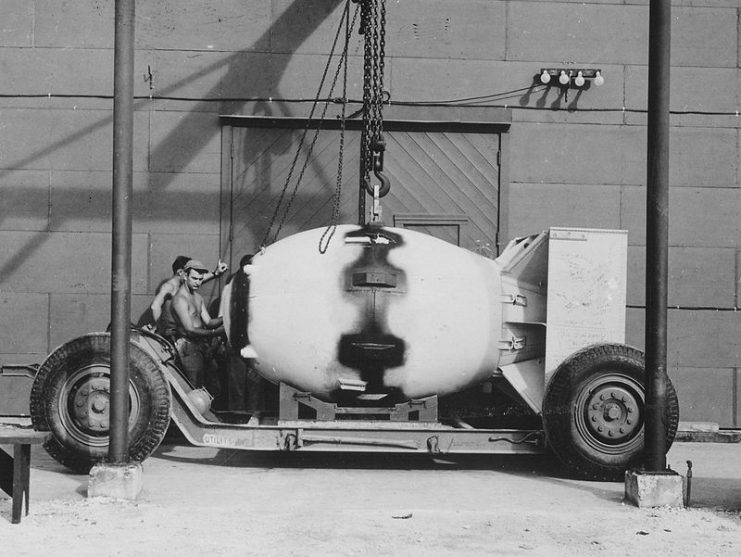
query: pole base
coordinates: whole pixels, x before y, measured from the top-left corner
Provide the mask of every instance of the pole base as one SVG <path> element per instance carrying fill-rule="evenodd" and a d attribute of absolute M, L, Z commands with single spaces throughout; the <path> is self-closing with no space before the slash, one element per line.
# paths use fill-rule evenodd
<path fill-rule="evenodd" d="M 656 472 L 633 470 L 628 470 L 625 474 L 625 501 L 629 502 L 638 507 L 655 507 L 666 506 L 684 508 L 683 487 L 683 477 L 671 470 Z"/>
<path fill-rule="evenodd" d="M 88 498 L 95 497 L 107 497 L 119 499 L 136 500 L 142 489 L 142 467 L 140 463 L 133 463 L 117 465 L 101 463 L 94 466 L 89 473 Z"/>

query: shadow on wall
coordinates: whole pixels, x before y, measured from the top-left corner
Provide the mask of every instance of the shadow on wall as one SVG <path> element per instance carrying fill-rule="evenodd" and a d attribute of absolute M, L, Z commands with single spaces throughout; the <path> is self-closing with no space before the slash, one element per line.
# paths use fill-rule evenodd
<path fill-rule="evenodd" d="M 340 4 L 342 0 L 327 0 L 321 4 L 321 9 L 307 9 L 305 0 L 295 0 L 251 46 L 203 69 L 158 92 L 158 96 L 168 96 L 191 81 L 195 81 L 226 68 L 225 74 L 204 97 L 204 99 L 218 99 L 222 90 L 235 90 L 230 85 L 236 82 L 244 82 L 246 77 L 239 62 L 241 54 L 251 51 L 255 45 L 269 44 L 270 37 L 279 36 L 286 42 L 288 52 L 294 52 Z M 200 113 L 206 112 L 213 101 L 203 100 L 196 103 L 192 109 L 172 131 L 154 147 L 150 155 L 150 161 L 166 156 L 174 174 L 185 168 L 204 148 L 212 140 L 213 134 L 202 133 L 202 127 L 196 126 Z M 17 161 L 10 163 L 5 170 L 0 170 L 0 179 L 7 175 L 9 170 L 25 169 L 33 162 L 112 124 L 112 115 L 67 136 L 63 139 L 42 148 Z M 46 239 L 49 234 L 42 232 L 33 237 L 0 267 L 0 277 L 9 277 Z M 270 74 L 277 84 L 285 71 L 290 56 L 271 57 Z M 97 216 L 109 218 L 110 212 L 110 201 L 106 205 L 92 208 L 85 212 L 93 218 Z M 25 196 L 34 195 L 20 185 L 17 189 L 4 188 L 4 195 Z M 155 191 L 162 192 L 168 187 L 172 178 L 168 178 L 157 183 Z M 192 194 L 193 210 L 209 200 L 196 199 L 201 194 Z M 150 101 L 142 100 L 135 103 L 134 110 L 143 110 Z M 48 197 L 44 192 L 39 199 L 31 201 L 48 205 Z M 142 203 L 133 206 L 134 215 L 143 209 Z M 87 206 L 88 196 L 84 195 L 85 200 L 79 198 L 80 206 Z M 237 109 L 245 103 L 230 103 L 230 108 Z M 202 219 L 202 213 L 192 215 L 194 220 Z M 70 193 L 69 203 L 75 203 L 74 194 Z M 303 21 L 304 25 L 294 25 L 297 20 Z M 180 220 L 189 215 L 177 215 Z M 182 198 L 183 193 L 178 193 L 178 199 Z"/>

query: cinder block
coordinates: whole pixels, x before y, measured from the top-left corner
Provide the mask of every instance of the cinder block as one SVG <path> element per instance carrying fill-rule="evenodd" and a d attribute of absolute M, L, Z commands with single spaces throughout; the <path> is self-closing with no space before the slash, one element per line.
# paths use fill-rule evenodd
<path fill-rule="evenodd" d="M 674 127 L 670 133 L 670 170 L 669 181 L 672 186 L 709 187 L 723 187 L 728 188 L 736 186 L 736 175 L 739 164 L 739 152 L 736 145 L 737 129 Z"/>
<path fill-rule="evenodd" d="M 339 0 L 309 0 L 298 3 L 287 0 L 273 1 L 274 7 L 269 31 L 270 41 L 270 47 L 273 53 L 283 54 L 288 53 L 304 54 L 309 53 L 329 53 L 342 13 L 343 2 Z M 358 37 L 354 36 L 350 40 L 357 41 Z"/>
<path fill-rule="evenodd" d="M 657 507 L 664 506 L 680 508 L 684 507 L 683 486 L 683 477 L 673 471 L 661 472 L 650 472 L 629 470 L 625 475 L 625 500 L 639 507 Z"/>
<path fill-rule="evenodd" d="M 83 110 L 51 110 L 47 113 L 50 129 L 48 137 L 39 139 L 38 149 L 48 154 L 52 168 L 68 170 L 109 170 L 111 166 L 113 116 L 111 111 Z M 134 112 L 134 135 L 135 139 L 133 148 L 134 170 L 147 170 L 148 141 L 140 139 L 147 137 L 149 128 L 149 112 Z"/>
<path fill-rule="evenodd" d="M 153 112 L 151 116 L 151 141 L 150 172 L 178 172 L 219 173 L 221 169 L 221 142 L 218 114 L 191 112 Z"/>
<path fill-rule="evenodd" d="M 618 219 L 620 202 L 620 188 L 615 186 L 597 186 L 554 184 L 513 184 L 509 185 L 509 215 L 505 217 L 508 223 L 507 229 L 510 238 L 535 233 L 553 226 L 569 226 L 618 229 L 620 224 Z"/>
<path fill-rule="evenodd" d="M 112 224 L 112 174 L 110 170 L 104 171 L 52 170 L 51 175 L 50 229 L 54 231 L 99 232 L 110 232 Z M 150 174 L 143 172 L 134 172 L 133 178 L 132 218 L 134 231 L 147 230 L 150 221 L 152 200 L 149 184 Z"/>
<path fill-rule="evenodd" d="M 722 312 L 709 311 L 670 310 L 668 320 L 668 358 L 673 364 L 688 367 L 723 368 L 741 367 L 741 312 L 729 311 Z"/>
<path fill-rule="evenodd" d="M 301 54 L 293 55 L 275 54 L 270 57 L 269 64 L 269 71 L 262 76 L 256 76 L 257 84 L 269 77 L 270 87 L 269 95 L 287 98 L 308 98 L 313 98 L 320 83 L 320 79 L 326 64 L 326 54 Z M 362 58 L 358 56 L 352 56 L 348 65 L 348 77 L 347 94 L 349 98 L 362 98 L 362 81 L 363 71 Z M 274 108 L 278 116 L 295 116 L 302 115 L 310 105 L 303 107 L 294 105 L 280 105 Z M 393 76 L 397 73 L 392 69 L 395 61 L 388 59 L 386 65 L 384 88 L 393 89 Z M 232 77 L 240 77 L 244 72 L 244 68 L 237 68 L 238 73 L 233 76 L 228 76 L 224 81 L 230 89 L 236 90 L 235 84 L 230 83 Z M 340 94 L 343 86 L 339 82 L 334 88 L 334 96 Z M 329 83 L 325 82 L 325 95 L 329 90 Z M 248 81 L 253 78 L 247 77 Z M 266 103 L 262 103 L 264 108 Z"/>
<path fill-rule="evenodd" d="M 110 294 L 84 295 L 52 294 L 50 304 L 49 327 L 50 331 L 48 351 L 76 337 L 92 332 L 104 332 L 110 322 L 111 301 Z"/>
<path fill-rule="evenodd" d="M 188 51 L 156 50 L 146 53 L 144 69 L 152 72 L 154 92 L 159 95 L 185 97 L 197 99 L 202 98 L 216 99 L 225 97 L 240 98 L 278 96 L 276 76 L 280 77 L 286 63 L 281 56 L 270 56 L 264 53 L 242 52 L 196 52 Z M 209 103 L 208 111 L 219 108 Z M 306 82 L 303 83 L 303 94 L 306 94 Z M 315 74 L 317 86 L 320 74 Z"/>
<path fill-rule="evenodd" d="M 734 427 L 734 380 L 735 370 L 731 368 L 698 368 L 681 367 L 669 369 L 669 373 L 677 391 L 680 402 L 680 414 L 682 421 L 692 421 L 713 422 L 725 428 Z"/>
<path fill-rule="evenodd" d="M 511 129 L 511 142 L 510 181 L 515 182 L 537 183 L 606 184 L 612 185 L 645 183 L 645 129 L 633 127 L 604 125 L 560 124 L 523 124 Z"/>
<path fill-rule="evenodd" d="M 626 344 L 633 346 L 641 350 L 645 350 L 645 309 L 641 308 L 626 308 Z"/>
<path fill-rule="evenodd" d="M 735 306 L 735 250 L 731 248 L 715 248 L 669 247 L 669 285 L 668 302 L 669 306 L 730 308 Z M 628 305 L 645 305 L 645 279 L 646 249 L 642 246 L 630 246 L 628 252 Z"/>
<path fill-rule="evenodd" d="M 670 370 L 680 368 L 705 368 L 716 369 L 741 367 L 741 315 L 737 312 L 696 311 L 669 309 L 668 313 L 667 338 L 668 345 L 667 356 L 667 365 Z M 645 308 L 628 308 L 626 315 L 626 342 L 641 349 L 645 349 Z"/>
<path fill-rule="evenodd" d="M 541 2 L 509 2 L 508 10 L 507 60 L 540 60 L 546 52 L 554 60 L 579 61 L 589 52 L 589 61 L 613 64 L 647 64 L 648 41 L 647 10 L 641 7 L 616 5 L 572 4 Z"/>
<path fill-rule="evenodd" d="M 714 67 L 724 67 L 735 68 L 737 64 L 737 6 L 730 8 L 712 7 L 677 7 L 672 10 L 672 37 L 677 37 L 672 42 L 672 65 L 681 66 Z"/>
<path fill-rule="evenodd" d="M 142 472 L 142 467 L 140 463 L 122 465 L 104 464 L 97 464 L 90 470 L 87 497 L 106 497 L 118 499 L 133 500 L 137 499 L 143 487 Z"/>
<path fill-rule="evenodd" d="M 147 191 L 141 196 L 142 202 L 137 202 L 136 206 L 141 209 L 142 225 L 148 231 L 155 232 L 187 234 L 218 234 L 220 213 L 220 175 L 216 173 L 150 173 Z M 141 204 L 146 203 L 146 208 Z"/>
<path fill-rule="evenodd" d="M 0 294 L 0 337 L 2 341 L 0 348 L 3 353 L 36 353 L 45 354 L 47 346 L 47 328 L 49 313 L 49 295 L 38 293 L 17 293 L 7 292 L 4 282 Z"/>
<path fill-rule="evenodd" d="M 251 0 L 247 7 L 242 0 L 163 0 L 154 3 L 144 2 L 137 3 L 137 45 L 144 48 L 163 49 L 240 51 L 245 50 L 269 50 L 271 37 L 289 31 L 283 27 L 277 28 L 280 22 L 279 14 L 271 15 L 271 0 Z M 307 6 L 308 2 L 293 3 L 292 10 L 304 13 L 307 20 L 312 14 L 312 8 Z M 335 4 L 340 0 L 333 0 L 322 4 Z"/>
<path fill-rule="evenodd" d="M 50 177 L 48 171 L 18 170 L 5 170 L 0 172 L 0 178 L 2 182 L 2 204 L 0 204 L 0 227 L 6 230 L 46 230 L 48 226 L 49 197 Z"/>
<path fill-rule="evenodd" d="M 672 67 L 670 97 L 671 109 L 676 111 L 689 110 L 696 110 L 735 113 L 736 107 L 736 92 L 738 88 L 738 75 L 736 69 L 711 67 Z M 648 74 L 647 66 L 628 66 L 625 70 L 625 108 L 643 110 L 647 108 Z M 707 87 L 712 83 L 712 88 Z"/>
<path fill-rule="evenodd" d="M 493 2 L 486 0 L 475 0 L 462 3 L 455 0 L 408 0 L 403 2 L 389 3 L 387 19 L 387 36 L 388 52 L 393 52 L 394 56 L 399 56 L 419 58 L 505 60 L 505 25 L 507 21 L 505 2 Z"/>
<path fill-rule="evenodd" d="M 18 94 L 39 93 L 93 95 L 111 94 L 113 87 L 113 51 L 97 49 L 76 49 L 18 48 L 16 49 L 0 49 L 0 64 L 2 64 L 4 93 L 8 94 L 13 93 Z M 5 19 L 7 11 L 3 2 L 2 13 Z M 39 102 L 35 99 L 29 99 L 29 106 Z M 81 99 L 74 99 L 73 103 L 81 103 Z M 109 108 L 111 101 L 106 101 Z"/>
<path fill-rule="evenodd" d="M 0 46 L 5 47 L 28 47 L 33 46 L 34 32 L 34 3 L 26 0 L 4 0 L 2 7 L 2 27 L 3 31 L 0 35 Z"/>
<path fill-rule="evenodd" d="M 18 170 L 25 169 L 48 169 L 52 166 L 49 161 L 49 139 L 51 132 L 48 109 L 13 108 L 2 110 L 2 122 L 3 128 L 0 137 L 0 151 L 3 155 L 0 161 L 0 168 Z"/>
<path fill-rule="evenodd" d="M 0 268 L 3 290 L 8 291 L 22 292 L 83 293 L 110 293 L 111 239 L 109 234 L 87 233 L 0 232 L 0 261 L 5 262 Z M 147 237 L 143 235 L 135 235 L 132 241 L 132 261 L 141 263 L 132 265 L 132 291 L 137 292 L 146 292 Z"/>
<path fill-rule="evenodd" d="M 741 189 L 733 187 L 725 188 L 712 188 L 670 187 L 669 200 L 669 245 L 680 246 L 735 247 L 741 244 L 741 228 L 736 210 L 741 204 Z M 621 214 L 622 227 L 629 230 L 629 244 L 634 245 L 645 245 L 646 189 L 641 187 L 624 187 Z M 704 218 L 710 214 L 713 218 Z"/>
<path fill-rule="evenodd" d="M 93 0 L 84 0 L 77 2 L 59 2 L 55 0 L 36 0 L 29 6 L 35 6 L 34 35 L 34 46 L 39 47 L 55 47 L 70 48 L 74 47 L 95 48 L 113 48 L 114 36 L 114 4 L 109 2 L 101 2 Z M 84 28 L 85 32 L 78 32 Z"/>

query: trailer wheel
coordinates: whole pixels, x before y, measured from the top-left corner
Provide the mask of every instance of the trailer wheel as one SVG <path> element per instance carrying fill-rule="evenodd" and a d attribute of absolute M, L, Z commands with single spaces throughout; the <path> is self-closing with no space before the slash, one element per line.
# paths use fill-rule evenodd
<path fill-rule="evenodd" d="M 550 448 L 573 475 L 584 479 L 614 481 L 621 480 L 626 469 L 636 464 L 644 449 L 645 391 L 645 369 L 644 354 L 640 350 L 621 344 L 599 344 L 584 349 L 571 356 L 559 366 L 546 391 L 543 407 L 543 419 L 547 442 Z M 673 442 L 678 425 L 679 405 L 675 389 L 669 381 L 667 388 L 667 404 L 664 424 L 666 428 L 667 451 Z"/>
<path fill-rule="evenodd" d="M 53 458 L 75 471 L 87 473 L 93 465 L 107 457 L 109 444 L 110 394 L 110 335 L 106 333 L 95 333 L 74 339 L 55 350 L 41 365 L 34 382 L 31 394 L 31 415 L 35 429 L 52 432 L 52 436 L 44 446 Z M 166 379 L 156 363 L 144 350 L 132 343 L 130 347 L 129 392 L 129 458 L 134 461 L 142 461 L 158 447 L 164 436 L 170 421 L 170 389 Z"/>

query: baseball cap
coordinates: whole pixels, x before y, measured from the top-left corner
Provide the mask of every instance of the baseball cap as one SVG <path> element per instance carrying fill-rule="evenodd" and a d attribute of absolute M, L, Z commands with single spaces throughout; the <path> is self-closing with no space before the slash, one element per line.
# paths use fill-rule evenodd
<path fill-rule="evenodd" d="M 187 262 L 183 268 L 186 272 L 192 269 L 205 273 L 208 272 L 208 268 L 204 264 L 197 260 L 192 259 Z"/>

